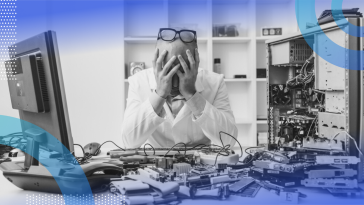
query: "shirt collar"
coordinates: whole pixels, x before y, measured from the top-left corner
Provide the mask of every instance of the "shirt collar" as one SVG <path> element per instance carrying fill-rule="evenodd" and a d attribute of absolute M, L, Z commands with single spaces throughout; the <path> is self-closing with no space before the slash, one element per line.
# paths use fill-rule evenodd
<path fill-rule="evenodd" d="M 155 76 L 153 70 L 153 68 L 152 68 L 149 75 L 148 76 L 149 85 L 151 89 L 151 90 L 155 90 L 157 85 L 156 84 Z M 203 82 L 202 84 L 202 79 L 201 75 L 197 75 L 197 78 L 195 83 L 196 91 L 198 92 L 202 92 L 204 89 Z M 199 72 L 201 69 L 202 68 L 199 68 Z"/>

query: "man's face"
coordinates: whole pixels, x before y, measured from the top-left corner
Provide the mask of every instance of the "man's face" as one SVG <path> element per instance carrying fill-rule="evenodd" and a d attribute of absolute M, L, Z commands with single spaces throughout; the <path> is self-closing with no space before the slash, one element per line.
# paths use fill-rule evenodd
<path fill-rule="evenodd" d="M 164 50 L 167 50 L 168 52 L 165 59 L 164 60 L 164 65 L 174 56 L 178 57 L 180 54 L 189 67 L 189 61 L 186 52 L 188 48 L 190 50 L 192 55 L 195 56 L 195 48 L 197 48 L 197 44 L 196 42 L 186 43 L 182 42 L 179 38 L 172 42 L 170 42 L 161 40 L 161 39 L 157 41 L 157 48 L 159 49 L 160 53 Z M 171 96 L 174 97 L 180 94 L 179 89 L 179 78 L 177 74 L 173 75 L 172 84 Z M 171 69 L 180 63 L 178 59 L 176 59 L 170 68 Z M 179 70 L 183 73 L 184 73 L 182 66 L 181 66 Z"/>

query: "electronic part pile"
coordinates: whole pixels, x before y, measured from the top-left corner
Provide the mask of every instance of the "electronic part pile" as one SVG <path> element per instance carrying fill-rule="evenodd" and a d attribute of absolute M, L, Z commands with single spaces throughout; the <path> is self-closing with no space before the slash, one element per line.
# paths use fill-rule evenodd
<path fill-rule="evenodd" d="M 362 191 L 358 186 L 357 171 L 350 166 L 359 164 L 359 159 L 352 156 L 346 156 L 341 153 L 329 156 L 326 151 L 318 152 L 303 149 L 293 150 L 280 150 L 270 151 L 263 147 L 249 147 L 244 151 L 248 154 L 243 161 L 239 161 L 239 156 L 231 150 L 225 150 L 226 156 L 218 156 L 220 149 L 214 149 L 213 145 L 203 149 L 182 147 L 166 148 L 143 148 L 132 150 L 113 150 L 109 152 L 110 158 L 119 162 L 124 170 L 123 176 L 118 179 L 112 179 L 109 190 L 116 195 L 124 195 L 128 204 L 154 203 L 156 204 L 177 202 L 184 199 L 205 199 L 226 200 L 232 195 L 243 197 L 255 197 L 261 189 L 274 190 L 278 198 L 289 202 L 298 203 L 300 199 L 308 196 L 299 191 L 298 187 L 323 188 L 328 190 L 328 194 L 339 195 L 360 195 Z M 205 160 L 206 156 L 217 158 L 216 161 Z M 157 153 L 160 155 L 146 155 Z"/>

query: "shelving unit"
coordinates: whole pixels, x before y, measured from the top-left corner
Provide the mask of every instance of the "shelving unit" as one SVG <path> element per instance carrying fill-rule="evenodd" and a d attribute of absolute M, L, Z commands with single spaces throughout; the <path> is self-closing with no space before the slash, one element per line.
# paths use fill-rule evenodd
<path fill-rule="evenodd" d="M 269 37 L 261 36 L 261 28 L 266 27 L 283 27 L 283 35 L 297 30 L 295 11 L 295 0 L 281 0 L 277 1 L 261 0 L 124 0 L 124 19 L 123 23 L 124 33 L 124 55 L 121 60 L 128 67 L 129 62 L 145 62 L 146 67 L 152 67 L 152 61 L 158 29 L 164 27 L 183 27 L 192 29 L 197 31 L 200 57 L 200 67 L 212 71 L 214 58 L 220 58 L 222 70 L 228 90 L 231 107 L 234 113 L 239 133 L 238 139 L 242 146 L 255 146 L 257 142 L 257 132 L 263 132 L 267 130 L 267 120 L 257 120 L 258 117 L 266 115 L 267 108 L 266 101 L 266 79 L 256 78 L 256 68 L 266 68 L 266 60 L 265 41 L 276 37 Z M 238 26 L 239 37 L 212 37 L 212 27 L 216 24 L 234 24 Z M 128 81 L 125 79 L 123 96 L 126 101 L 128 89 Z M 236 79 L 232 77 L 238 74 L 248 75 L 246 79 Z M 126 102 L 121 106 L 126 107 Z M 144 18 L 148 15 L 148 19 Z"/>

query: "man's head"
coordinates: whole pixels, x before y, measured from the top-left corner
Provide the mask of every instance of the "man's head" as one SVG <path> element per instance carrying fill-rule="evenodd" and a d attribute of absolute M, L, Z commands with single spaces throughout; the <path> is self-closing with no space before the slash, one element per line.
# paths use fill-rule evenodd
<path fill-rule="evenodd" d="M 177 56 L 181 55 L 184 60 L 185 60 L 188 65 L 189 61 L 186 52 L 189 49 L 193 57 L 194 55 L 195 57 L 195 50 L 197 47 L 197 41 L 195 40 L 189 43 L 186 43 L 181 40 L 177 34 L 175 41 L 166 41 L 162 39 L 158 39 L 156 46 L 159 50 L 160 51 L 166 50 L 168 52 L 164 60 L 163 66 L 164 65 L 168 62 L 169 58 L 170 59 L 174 56 L 179 57 Z M 173 78 L 171 96 L 173 97 L 178 95 L 180 94 L 179 89 L 179 79 L 177 75 L 177 74 L 173 76 Z M 171 69 L 176 65 L 180 63 L 178 59 L 178 57 L 173 64 L 170 68 Z M 184 68 L 180 67 L 180 71 L 184 73 L 183 69 Z"/>

